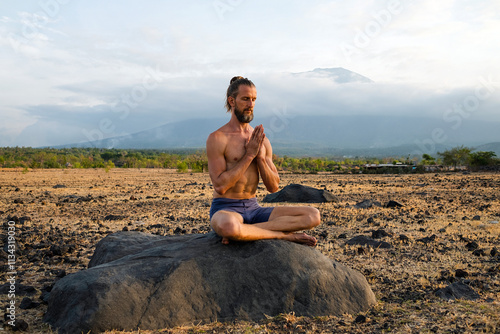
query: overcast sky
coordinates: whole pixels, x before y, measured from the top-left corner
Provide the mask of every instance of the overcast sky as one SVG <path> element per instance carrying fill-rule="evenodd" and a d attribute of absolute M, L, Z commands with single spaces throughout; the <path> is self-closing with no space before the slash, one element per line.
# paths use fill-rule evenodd
<path fill-rule="evenodd" d="M 500 0 L 395 0 L 383 1 L 353 0 L 349 1 L 239 0 L 108 0 L 25 0 L 0 2 L 0 146 L 28 146 L 55 145 L 132 133 L 167 123 L 192 117 L 224 117 L 224 93 L 233 74 L 247 76 L 257 84 L 258 102 L 255 112 L 264 115 L 280 113 L 364 114 L 428 116 L 451 120 L 480 119 L 500 122 L 500 42 Z M 308 72 L 316 68 L 334 68 L 341 67 L 370 78 L 374 82 L 341 84 L 325 78 L 291 76 L 290 73 Z"/>

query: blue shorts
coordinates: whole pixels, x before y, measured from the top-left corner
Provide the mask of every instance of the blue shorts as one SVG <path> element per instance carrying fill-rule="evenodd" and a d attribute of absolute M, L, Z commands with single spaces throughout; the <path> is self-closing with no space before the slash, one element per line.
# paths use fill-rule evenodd
<path fill-rule="evenodd" d="M 248 199 L 240 199 L 218 198 L 214 198 L 210 210 L 210 220 L 217 211 L 222 210 L 235 212 L 240 214 L 243 218 L 243 222 L 246 224 L 253 224 L 268 221 L 271 214 L 274 208 L 272 207 L 261 207 L 258 203 L 256 197 Z"/>

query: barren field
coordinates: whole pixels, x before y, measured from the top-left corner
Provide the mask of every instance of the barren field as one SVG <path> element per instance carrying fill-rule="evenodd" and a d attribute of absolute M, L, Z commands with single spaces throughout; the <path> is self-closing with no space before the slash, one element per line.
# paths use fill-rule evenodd
<path fill-rule="evenodd" d="M 310 233 L 320 240 L 317 249 L 330 258 L 358 270 L 364 274 L 376 295 L 378 304 L 366 313 L 350 315 L 312 318 L 289 314 L 276 315 L 258 323 L 241 321 L 231 323 L 189 324 L 179 328 L 156 331 L 162 333 L 375 333 L 383 332 L 404 333 L 500 333 L 500 224 L 500 174 L 440 174 L 393 175 L 282 174 L 280 187 L 295 183 L 328 190 L 339 198 L 335 203 L 313 204 L 322 214 L 322 224 Z M 30 333 L 52 333 L 51 329 L 41 321 L 47 307 L 40 299 L 57 280 L 68 274 L 85 269 L 98 241 L 110 233 L 126 229 L 165 235 L 188 233 L 207 233 L 210 229 L 208 216 L 212 190 L 208 173 L 180 173 L 165 169 L 59 170 L 23 170 L 0 169 L 0 218 L 2 222 L 2 242 L 6 243 L 9 226 L 14 226 L 17 245 L 16 270 L 16 323 Z M 458 281 L 464 282 L 480 295 L 476 300 L 459 299 L 448 301 L 436 296 L 435 291 Z M 0 301 L 4 314 L 10 301 L 8 287 L 9 272 L 7 246 L 1 253 Z M 391 244 L 390 248 L 348 245 L 347 240 L 362 235 Z M 381 203 L 365 208 L 355 208 L 363 199 Z M 400 203 L 401 207 L 385 207 L 390 200 Z M 266 194 L 264 187 L 259 187 L 258 198 L 262 199 Z M 8 331 L 7 319 L 0 326 Z M 133 333 L 154 333 L 140 330 Z"/>

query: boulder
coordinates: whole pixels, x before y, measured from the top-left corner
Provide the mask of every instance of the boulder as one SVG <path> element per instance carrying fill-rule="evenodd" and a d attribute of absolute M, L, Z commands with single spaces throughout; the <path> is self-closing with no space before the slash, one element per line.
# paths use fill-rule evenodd
<path fill-rule="evenodd" d="M 241 320 L 257 321 L 269 316 L 292 312 L 299 316 L 322 316 L 364 312 L 377 301 L 364 276 L 360 273 L 331 260 L 314 248 L 281 240 L 266 240 L 242 243 L 236 242 L 224 245 L 215 233 L 174 236 L 161 236 L 138 232 L 117 232 L 106 237 L 99 242 L 87 270 L 68 275 L 56 282 L 48 298 L 48 308 L 43 320 L 58 329 L 59 333 L 102 332 L 108 330 L 153 330 L 194 323 Z"/>
<path fill-rule="evenodd" d="M 263 199 L 263 202 L 271 203 L 280 202 L 307 203 L 338 202 L 338 198 L 331 193 L 326 190 L 318 189 L 311 187 L 298 184 L 291 184 L 286 186 L 280 191 L 275 193 L 269 194 Z"/>

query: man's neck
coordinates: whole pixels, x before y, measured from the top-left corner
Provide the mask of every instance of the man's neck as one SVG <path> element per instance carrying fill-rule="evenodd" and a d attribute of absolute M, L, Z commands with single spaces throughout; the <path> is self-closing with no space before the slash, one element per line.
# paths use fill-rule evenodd
<path fill-rule="evenodd" d="M 236 131 L 246 132 L 247 131 L 251 128 L 249 123 L 243 123 L 239 121 L 233 113 L 229 122 L 230 127 Z"/>

